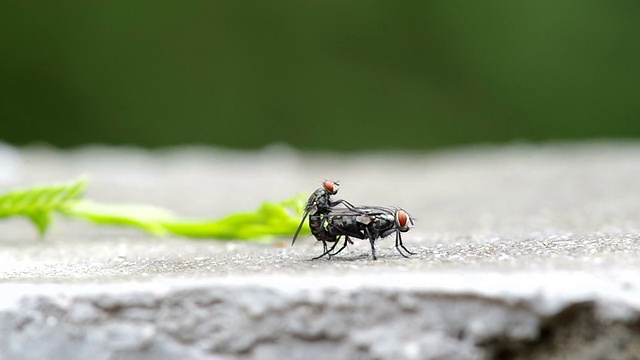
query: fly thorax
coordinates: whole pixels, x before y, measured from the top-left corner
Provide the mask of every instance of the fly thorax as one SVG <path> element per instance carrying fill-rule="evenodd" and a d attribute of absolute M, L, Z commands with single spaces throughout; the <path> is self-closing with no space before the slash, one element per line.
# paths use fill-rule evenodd
<path fill-rule="evenodd" d="M 392 215 L 388 215 L 384 214 L 386 215 L 380 215 L 376 218 L 376 222 L 375 227 L 376 227 L 378 231 L 383 231 L 390 228 L 393 228 L 395 224 L 395 217 Z"/>
<path fill-rule="evenodd" d="M 325 195 L 318 198 L 316 203 L 318 208 L 317 212 L 318 211 L 321 211 L 322 213 L 326 213 L 331 210 L 329 209 L 331 208 L 330 199 L 329 195 L 325 194 Z"/>
<path fill-rule="evenodd" d="M 395 222 L 395 218 L 393 215 L 389 215 L 385 214 L 380 216 L 379 217 L 381 221 L 381 222 L 386 223 L 393 223 Z"/>

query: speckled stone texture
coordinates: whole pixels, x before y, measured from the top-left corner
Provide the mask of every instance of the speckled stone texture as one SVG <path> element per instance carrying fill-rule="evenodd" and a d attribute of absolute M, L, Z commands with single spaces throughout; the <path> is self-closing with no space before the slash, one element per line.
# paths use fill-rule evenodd
<path fill-rule="evenodd" d="M 469 148 L 435 153 L 355 154 L 302 154 L 282 147 L 256 152 L 235 152 L 206 148 L 184 148 L 150 152 L 138 149 L 93 147 L 64 152 L 44 147 L 20 149 L 0 145 L 0 190 L 37 183 L 71 180 L 84 173 L 92 179 L 87 198 L 110 203 L 135 202 L 167 207 L 184 216 L 213 217 L 255 208 L 264 201 L 285 199 L 299 192 L 312 192 L 324 178 L 342 180 L 339 196 L 357 204 L 401 205 L 417 219 L 415 228 L 405 234 L 405 245 L 418 254 L 406 260 L 393 249 L 393 238 L 378 241 L 379 261 L 371 261 L 368 243 L 358 241 L 335 258 L 309 261 L 322 250 L 312 238 L 302 238 L 291 248 L 288 239 L 275 239 L 271 245 L 152 237 L 133 229 L 105 228 L 59 217 L 45 240 L 38 240 L 35 229 L 21 218 L 0 221 L 0 359 L 615 359 L 640 359 L 640 199 L 637 182 L 640 177 L 640 143 L 601 143 L 520 145 Z"/>

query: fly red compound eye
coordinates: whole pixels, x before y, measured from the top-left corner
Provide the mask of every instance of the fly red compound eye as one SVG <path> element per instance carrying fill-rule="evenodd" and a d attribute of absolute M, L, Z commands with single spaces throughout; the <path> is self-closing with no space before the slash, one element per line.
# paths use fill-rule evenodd
<path fill-rule="evenodd" d="M 328 180 L 323 182 L 323 186 L 327 192 L 328 192 L 333 195 L 334 194 L 336 194 L 338 190 L 338 184 Z"/>
<path fill-rule="evenodd" d="M 408 230 L 409 227 L 408 224 L 409 217 L 407 213 L 402 210 L 398 210 L 396 214 L 396 219 L 397 225 L 399 230 L 404 231 Z"/>

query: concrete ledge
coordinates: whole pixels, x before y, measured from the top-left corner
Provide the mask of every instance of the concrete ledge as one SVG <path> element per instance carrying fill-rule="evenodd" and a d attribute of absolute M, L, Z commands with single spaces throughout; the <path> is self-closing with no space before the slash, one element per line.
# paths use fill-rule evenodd
<path fill-rule="evenodd" d="M 132 149 L 92 149 L 66 153 L 48 149 L 0 150 L 0 159 L 12 159 L 0 172 L 1 186 L 68 179 L 85 172 L 95 178 L 88 197 L 102 201 L 134 201 L 170 207 L 183 214 L 212 215 L 253 208 L 264 200 L 278 200 L 312 187 L 325 177 L 342 179 L 341 195 L 355 203 L 396 204 L 408 209 L 418 220 L 416 228 L 407 233 L 405 243 L 419 254 L 407 260 L 399 256 L 388 239 L 379 242 L 380 261 L 370 261 L 367 243 L 357 243 L 332 260 L 308 261 L 319 249 L 309 237 L 290 249 L 287 238 L 265 245 L 152 238 L 134 230 L 103 228 L 61 219 L 47 240 L 36 240 L 35 231 L 19 219 L 0 223 L 0 359 L 167 359 L 172 358 L 221 359 L 631 359 L 640 354 L 640 247 L 640 203 L 637 191 L 640 145 L 602 143 L 472 149 L 428 155 L 413 154 L 350 156 L 312 156 L 283 151 L 243 154 L 201 149 L 149 152 Z"/>
<path fill-rule="evenodd" d="M 96 359 L 123 358 L 150 359 L 166 358 L 291 359 L 405 359 L 446 358 L 467 359 L 500 358 L 544 359 L 553 358 L 631 358 L 640 351 L 640 335 L 637 331 L 640 300 L 640 290 L 629 287 L 625 280 L 610 281 L 585 274 L 566 273 L 537 275 L 484 273 L 466 275 L 443 273 L 436 277 L 392 274 L 353 276 L 343 280 L 332 277 L 315 278 L 271 276 L 228 277 L 215 280 L 172 279 L 160 283 L 92 285 L 6 285 L 3 289 L 22 298 L 16 303 L 5 297 L 0 318 L 0 344 L 5 358 Z"/>

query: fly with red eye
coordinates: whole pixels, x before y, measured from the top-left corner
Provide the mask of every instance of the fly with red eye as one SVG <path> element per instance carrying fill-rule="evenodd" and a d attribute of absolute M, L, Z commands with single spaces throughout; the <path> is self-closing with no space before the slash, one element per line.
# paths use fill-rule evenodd
<path fill-rule="evenodd" d="M 395 247 L 402 256 L 415 255 L 404 246 L 401 233 L 406 232 L 413 226 L 413 220 L 404 209 L 376 206 L 356 206 L 355 211 L 348 209 L 332 209 L 324 218 L 324 225 L 318 232 L 321 238 L 334 243 L 332 247 L 316 258 L 327 255 L 331 257 L 339 253 L 346 248 L 351 238 L 369 240 L 373 259 L 377 260 L 375 245 L 377 239 L 386 237 L 395 233 L 396 237 Z M 333 252 L 341 236 L 346 236 L 343 245 L 337 251 Z M 310 223 L 320 221 L 316 216 L 310 216 Z"/>
<path fill-rule="evenodd" d="M 292 247 L 295 242 L 307 217 L 309 217 L 309 223 L 311 231 L 318 241 L 322 241 L 324 252 L 327 253 L 327 242 L 334 238 L 329 236 L 323 232 L 325 217 L 332 209 L 339 205 L 343 205 L 347 209 L 357 212 L 352 204 L 345 200 L 340 200 L 332 201 L 331 196 L 337 194 L 340 185 L 338 181 L 325 180 L 320 188 L 314 191 L 310 196 L 305 207 L 301 221 L 292 239 Z M 330 249 L 333 250 L 335 246 Z M 314 217 L 312 222 L 312 216 Z"/>
<path fill-rule="evenodd" d="M 395 247 L 403 257 L 409 257 L 404 252 L 411 255 L 415 255 L 404 246 L 401 233 L 406 232 L 413 226 L 413 218 L 403 209 L 391 207 L 373 206 L 354 206 L 346 200 L 331 201 L 331 196 L 337 194 L 339 183 L 334 181 L 325 180 L 322 187 L 313 192 L 308 200 L 303 213 L 303 217 L 296 231 L 292 240 L 293 245 L 307 217 L 309 218 L 309 225 L 312 235 L 323 244 L 323 253 L 312 259 L 316 259 L 326 256 L 330 258 L 344 250 L 349 243 L 353 244 L 351 238 L 369 240 L 373 259 L 376 260 L 375 241 L 395 233 L 396 237 Z M 345 237 L 341 248 L 333 252 L 342 237 Z M 326 243 L 334 243 L 329 249 Z"/>

